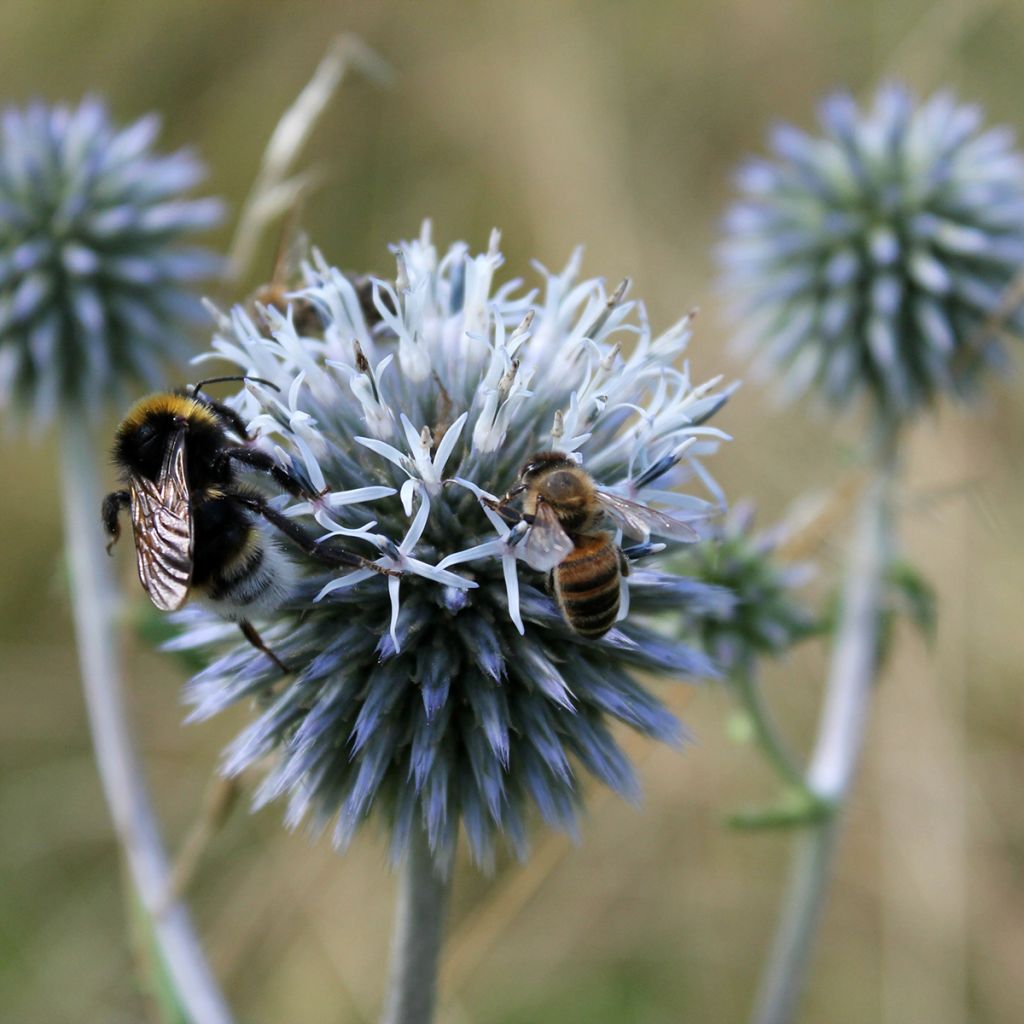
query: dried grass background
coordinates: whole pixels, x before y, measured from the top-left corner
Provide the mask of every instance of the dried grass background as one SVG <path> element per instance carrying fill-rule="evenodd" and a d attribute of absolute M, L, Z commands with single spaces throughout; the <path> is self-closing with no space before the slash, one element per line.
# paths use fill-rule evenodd
<path fill-rule="evenodd" d="M 461 237 L 482 248 L 492 225 L 502 227 L 509 271 L 524 272 L 529 256 L 557 266 L 584 239 L 587 273 L 631 277 L 658 324 L 697 304 L 703 309 L 691 351 L 696 377 L 746 372 L 729 354 L 713 285 L 713 246 L 735 161 L 758 149 L 774 117 L 810 125 L 817 97 L 840 84 L 865 96 L 882 76 L 902 74 L 921 92 L 946 84 L 1024 132 L 1019 69 L 1024 5 L 1006 0 L 596 2 L 296 4 L 140 0 L 8 2 L 0 6 L 0 100 L 75 99 L 86 90 L 105 93 L 122 121 L 156 108 L 165 114 L 164 145 L 195 144 L 211 168 L 211 190 L 241 203 L 270 130 L 338 31 L 358 32 L 399 74 L 388 91 L 349 78 L 309 149 L 328 179 L 306 205 L 303 221 L 331 260 L 352 269 L 389 270 L 386 242 L 414 234 L 427 214 L 441 243 Z M 840 1024 L 1014 1024 L 1024 1012 L 1024 629 L 1024 474 L 1024 347 L 1015 349 L 1016 376 L 997 382 L 975 416 L 943 413 L 914 432 L 905 549 L 936 582 L 942 610 L 934 648 L 904 629 L 882 686 L 801 1022 Z M 669 697 L 699 738 L 684 754 L 635 743 L 647 799 L 639 812 L 613 799 L 595 799 L 581 849 L 537 830 L 535 856 L 525 867 L 505 863 L 491 883 L 463 869 L 457 880 L 441 1019 L 446 1024 L 581 1024 L 743 1020 L 773 922 L 790 838 L 783 834 L 735 834 L 721 824 L 725 812 L 773 795 L 771 778 L 754 753 L 727 738 L 728 698 L 714 686 L 673 688 Z M 117 857 L 89 749 L 66 604 L 52 442 L 2 441 L 5 485 L 0 503 L 0 1018 L 13 1024 L 146 1021 L 154 1009 L 136 980 Z M 241 1022 L 331 1024 L 374 1020 L 382 983 L 393 892 L 381 842 L 368 833 L 345 858 L 280 828 L 280 808 L 251 817 L 239 809 L 211 843 L 190 897 L 212 961 Z M 757 381 L 747 381 L 722 420 L 735 437 L 713 466 L 731 498 L 754 497 L 767 523 L 803 491 L 828 488 L 848 466 L 856 425 L 777 408 Z M 178 666 L 129 639 L 132 710 L 170 845 L 180 842 L 200 809 L 219 750 L 245 717 L 237 710 L 212 723 L 182 729 Z M 810 739 L 822 673 L 822 653 L 812 647 L 769 671 L 769 692 L 794 738 Z M 126 550 L 118 553 L 129 604 L 142 603 Z M 846 528 L 840 522 L 819 553 L 831 569 Z"/>

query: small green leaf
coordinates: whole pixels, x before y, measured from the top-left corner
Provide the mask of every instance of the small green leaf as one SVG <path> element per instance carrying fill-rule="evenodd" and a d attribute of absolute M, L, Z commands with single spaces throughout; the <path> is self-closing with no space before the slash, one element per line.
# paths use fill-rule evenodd
<path fill-rule="evenodd" d="M 887 575 L 887 583 L 896 602 L 898 610 L 902 611 L 917 628 L 929 644 L 934 641 L 937 627 L 937 599 L 933 586 L 916 567 L 905 561 L 895 561 L 889 564 Z"/>
<path fill-rule="evenodd" d="M 763 830 L 796 828 L 815 824 L 828 818 L 834 811 L 834 804 L 823 800 L 806 790 L 791 789 L 775 804 L 760 808 L 740 810 L 729 815 L 726 820 L 731 827 L 742 830 Z"/>

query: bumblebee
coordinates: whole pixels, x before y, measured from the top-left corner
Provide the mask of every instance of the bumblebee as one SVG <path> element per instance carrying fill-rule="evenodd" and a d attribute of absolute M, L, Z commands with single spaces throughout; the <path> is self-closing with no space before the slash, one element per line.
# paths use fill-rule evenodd
<path fill-rule="evenodd" d="M 549 572 L 549 587 L 567 624 L 581 636 L 596 639 L 607 633 L 619 618 L 623 602 L 624 578 L 629 574 L 629 561 L 610 533 L 601 528 L 606 517 L 612 519 L 626 534 L 647 541 L 651 534 L 684 541 L 697 541 L 698 535 L 689 525 L 641 504 L 599 489 L 591 475 L 564 452 L 552 451 L 534 454 L 523 467 L 517 483 L 495 507 L 504 515 L 510 512 L 513 501 L 520 499 L 520 519 L 526 523 L 524 559 L 534 568 Z"/>
<path fill-rule="evenodd" d="M 283 663 L 266 647 L 248 618 L 277 608 L 291 593 L 299 574 L 270 527 L 292 540 L 306 553 L 329 567 L 362 567 L 391 574 L 374 563 L 336 547 L 324 547 L 304 529 L 269 505 L 263 495 L 235 479 L 239 466 L 265 474 L 284 490 L 297 497 L 316 498 L 303 483 L 263 452 L 244 445 L 249 438 L 244 421 L 233 409 L 200 393 L 206 383 L 257 378 L 213 378 L 174 392 L 147 396 L 132 407 L 116 431 L 112 455 L 126 488 L 114 491 L 103 500 L 101 513 L 110 554 L 120 535 L 120 512 L 129 508 L 140 582 L 155 606 L 164 611 L 178 609 L 195 593 L 220 615 L 237 623 L 248 640 L 285 670 Z"/>

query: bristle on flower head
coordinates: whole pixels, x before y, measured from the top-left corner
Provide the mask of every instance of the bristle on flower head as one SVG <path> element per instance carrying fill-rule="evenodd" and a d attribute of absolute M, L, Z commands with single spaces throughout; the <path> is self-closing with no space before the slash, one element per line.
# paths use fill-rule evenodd
<path fill-rule="evenodd" d="M 663 741 L 680 741 L 681 725 L 631 674 L 637 669 L 688 677 L 713 671 L 705 656 L 671 639 L 651 618 L 672 591 L 681 603 L 720 599 L 719 591 L 648 568 L 640 584 L 629 588 L 629 615 L 599 641 L 585 640 L 568 627 L 545 589 L 545 576 L 523 562 L 522 532 L 486 504 L 512 487 L 527 457 L 550 449 L 573 454 L 605 489 L 666 509 L 676 518 L 699 524 L 720 508 L 721 496 L 700 461 L 725 436 L 706 422 L 731 393 L 714 382 L 695 388 L 680 360 L 689 339 L 688 318 L 653 336 L 642 307 L 597 280 L 578 281 L 579 252 L 560 274 L 541 270 L 541 290 L 525 290 L 518 279 L 494 286 L 502 261 L 495 234 L 486 253 L 472 257 L 461 243 L 439 256 L 426 229 L 418 240 L 397 245 L 397 278 L 375 282 L 371 323 L 349 279 L 314 253 L 302 294 L 322 311 L 323 337 L 299 336 L 287 316 L 270 312 L 272 337 L 263 336 L 240 307 L 223 320 L 211 353 L 279 386 L 280 395 L 252 382 L 231 402 L 321 498 L 288 508 L 288 515 L 312 516 L 327 535 L 404 574 L 386 578 L 361 570 L 332 578 L 314 567 L 302 590 L 260 633 L 296 676 L 287 678 L 261 653 L 235 644 L 189 683 L 188 697 L 201 719 L 247 696 L 260 698 L 263 712 L 228 752 L 227 769 L 236 772 L 273 751 L 277 759 L 258 798 L 290 797 L 289 822 L 333 823 L 336 842 L 344 844 L 373 809 L 389 823 L 396 855 L 413 827 L 425 828 L 439 866 L 450 864 L 461 822 L 475 860 L 489 863 L 499 834 L 521 853 L 531 805 L 554 826 L 575 828 L 584 770 L 627 796 L 636 795 L 636 780 L 609 727 L 615 719 Z M 228 635 L 202 610 L 188 610 L 177 647 L 216 645 Z M 667 489 L 688 482 L 707 492 L 703 497 Z"/>
<path fill-rule="evenodd" d="M 741 198 L 727 214 L 723 259 L 723 288 L 736 316 L 745 345 L 782 372 L 790 395 L 813 389 L 837 407 L 866 391 L 886 418 L 904 419 L 946 392 L 964 398 L 975 390 L 980 370 L 1002 360 L 1001 334 L 1024 334 L 1024 306 L 1015 283 L 1024 259 L 1024 162 L 1007 129 L 982 129 L 981 111 L 940 93 L 917 105 L 904 87 L 881 87 L 871 106 L 861 109 L 849 94 L 832 95 L 820 106 L 821 136 L 808 135 L 786 124 L 776 128 L 771 137 L 772 158 L 750 161 L 737 175 Z"/>

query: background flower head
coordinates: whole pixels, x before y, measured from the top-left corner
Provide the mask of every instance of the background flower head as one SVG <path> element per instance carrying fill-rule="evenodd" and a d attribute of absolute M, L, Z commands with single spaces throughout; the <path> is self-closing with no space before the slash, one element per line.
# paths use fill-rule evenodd
<path fill-rule="evenodd" d="M 981 111 L 942 92 L 917 105 L 905 87 L 891 85 L 880 88 L 871 104 L 861 108 L 848 93 L 833 94 L 820 106 L 821 135 L 811 136 L 789 125 L 779 125 L 771 135 L 772 158 L 749 161 L 737 176 L 741 197 L 727 214 L 723 283 L 748 346 L 762 350 L 764 361 L 783 370 L 791 394 L 813 388 L 837 406 L 866 391 L 888 417 L 905 417 L 947 392 L 961 398 L 973 392 L 980 370 L 1004 359 L 999 336 L 1024 332 L 1024 306 L 1012 286 L 1024 258 L 1024 163 L 1007 128 L 983 129 Z"/>
<path fill-rule="evenodd" d="M 152 114 L 122 129 L 114 125 L 104 104 L 88 97 L 75 108 L 34 103 L 23 109 L 7 107 L 0 126 L 0 407 L 15 404 L 45 423 L 62 403 L 93 410 L 124 391 L 121 385 L 128 380 L 159 385 L 163 359 L 186 356 L 181 326 L 196 318 L 198 302 L 184 287 L 211 274 L 218 264 L 206 250 L 175 245 L 182 236 L 211 227 L 220 218 L 220 204 L 215 200 L 183 198 L 202 176 L 202 166 L 186 151 L 160 156 L 152 150 L 160 121 Z"/>
<path fill-rule="evenodd" d="M 253 696 L 263 711 L 228 751 L 226 769 L 234 773 L 273 752 L 274 762 L 257 802 L 289 795 L 288 822 L 333 823 L 335 840 L 343 845 L 372 810 L 383 812 L 397 856 L 413 828 L 424 827 L 439 865 L 450 863 L 461 822 L 476 860 L 490 862 L 498 832 L 523 853 L 530 805 L 550 823 L 573 831 L 581 801 L 581 768 L 630 798 L 637 794 L 637 779 L 608 727 L 616 719 L 660 740 L 680 742 L 681 724 L 631 674 L 638 668 L 682 677 L 714 671 L 706 658 L 657 626 L 659 611 L 697 615 L 728 599 L 720 590 L 657 569 L 657 544 L 640 542 L 632 553 L 641 559 L 622 596 L 627 617 L 598 642 L 585 640 L 568 627 L 545 589 L 545 575 L 523 561 L 523 530 L 500 519 L 484 502 L 510 488 L 527 456 L 550 449 L 576 454 L 602 486 L 698 524 L 720 509 L 721 495 L 700 461 L 725 436 L 707 422 L 729 397 L 717 379 L 695 387 L 680 359 L 690 337 L 688 316 L 657 336 L 651 332 L 642 305 L 625 299 L 625 284 L 609 294 L 600 280 L 579 280 L 580 252 L 559 272 L 540 271 L 541 289 L 527 290 L 520 279 L 494 284 L 502 262 L 496 232 L 486 253 L 472 256 L 462 243 L 439 255 L 426 228 L 418 240 L 395 246 L 396 280 L 375 282 L 370 316 L 350 280 L 315 254 L 300 295 L 316 304 L 324 327 L 313 336 L 297 335 L 291 316 L 260 310 L 270 337 L 240 307 L 222 319 L 213 354 L 281 387 L 279 395 L 252 381 L 233 401 L 259 439 L 322 497 L 288 506 L 288 514 L 314 518 L 326 534 L 403 575 L 384 578 L 364 569 L 334 578 L 315 570 L 280 614 L 260 626 L 265 640 L 296 674 L 285 678 L 269 659 L 243 644 L 221 645 L 235 630 L 198 608 L 187 610 L 177 648 L 216 646 L 223 653 L 188 686 L 197 719 Z M 688 482 L 704 495 L 667 489 Z"/>
<path fill-rule="evenodd" d="M 815 615 L 797 598 L 796 591 L 807 582 L 813 568 L 807 563 L 790 563 L 779 558 L 778 548 L 789 530 L 783 526 L 772 530 L 754 531 L 754 507 L 746 502 L 732 507 L 724 523 L 707 538 L 687 548 L 672 562 L 676 572 L 731 593 L 733 601 L 716 605 L 685 624 L 691 638 L 710 655 L 722 673 L 745 672 L 761 655 L 779 655 L 822 628 Z"/>

